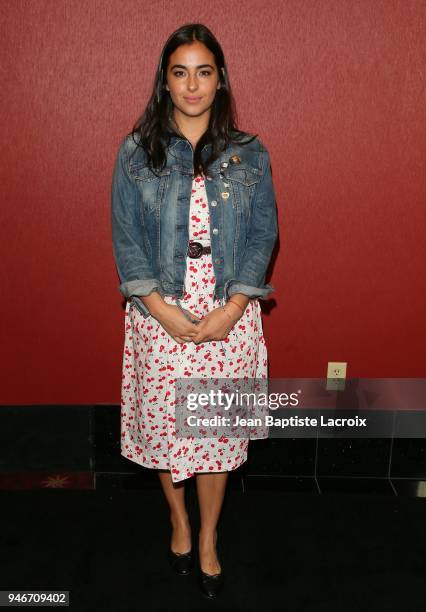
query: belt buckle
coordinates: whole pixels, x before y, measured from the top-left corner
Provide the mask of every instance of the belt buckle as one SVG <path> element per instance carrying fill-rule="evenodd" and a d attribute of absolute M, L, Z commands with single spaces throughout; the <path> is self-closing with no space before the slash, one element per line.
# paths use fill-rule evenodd
<path fill-rule="evenodd" d="M 203 245 L 199 242 L 193 241 L 195 242 L 190 242 L 188 246 L 188 256 L 191 258 L 200 258 L 202 254 L 203 250 Z"/>

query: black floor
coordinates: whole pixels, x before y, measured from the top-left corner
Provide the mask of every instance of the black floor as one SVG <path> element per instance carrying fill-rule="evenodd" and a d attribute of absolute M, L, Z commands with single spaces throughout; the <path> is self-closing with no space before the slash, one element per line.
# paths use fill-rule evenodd
<path fill-rule="evenodd" d="M 218 552 L 226 578 L 226 587 L 218 602 L 205 601 L 197 589 L 196 576 L 176 577 L 165 561 L 170 539 L 168 511 L 155 470 L 148 470 L 120 456 L 119 406 L 18 406 L 0 410 L 0 492 L 1 523 L 0 550 L 0 591 L 69 590 L 71 610 L 92 612 L 187 611 L 221 610 L 315 612 L 426 612 L 424 587 L 426 583 L 426 444 L 424 439 L 273 439 L 250 443 L 249 460 L 229 476 L 227 492 L 218 532 Z M 193 477 L 187 481 L 188 504 L 196 549 L 198 509 Z"/>
<path fill-rule="evenodd" d="M 167 508 L 158 484 L 139 489 L 95 490 L 89 491 L 55 490 L 0 492 L 2 521 L 1 540 L 2 565 L 0 590 L 69 590 L 71 610 L 124 612 L 143 611 L 200 611 L 212 609 L 239 611 L 363 612 L 368 611 L 419 612 L 425 611 L 426 543 L 426 499 L 391 495 L 286 493 L 266 487 L 248 486 L 244 492 L 230 480 L 220 522 L 218 551 L 227 583 L 219 601 L 205 601 L 198 591 L 195 576 L 177 577 L 168 567 L 165 556 L 170 536 Z M 192 478 L 187 485 L 188 505 L 196 542 L 198 511 L 194 483 Z"/>

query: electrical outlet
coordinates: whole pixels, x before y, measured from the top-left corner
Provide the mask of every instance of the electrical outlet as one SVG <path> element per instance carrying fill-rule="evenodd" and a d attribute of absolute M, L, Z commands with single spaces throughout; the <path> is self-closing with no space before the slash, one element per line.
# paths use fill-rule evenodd
<path fill-rule="evenodd" d="M 327 379 L 326 390 L 344 390 L 345 386 L 347 363 L 345 362 L 328 362 Z"/>
<path fill-rule="evenodd" d="M 346 374 L 347 364 L 346 362 L 328 362 L 327 378 L 342 379 L 346 379 Z"/>

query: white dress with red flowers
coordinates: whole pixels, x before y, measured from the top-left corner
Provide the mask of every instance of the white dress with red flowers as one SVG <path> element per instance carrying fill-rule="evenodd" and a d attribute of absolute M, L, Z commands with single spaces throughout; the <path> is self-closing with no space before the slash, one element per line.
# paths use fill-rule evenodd
<path fill-rule="evenodd" d="M 218 472 L 234 470 L 246 461 L 249 439 L 220 437 L 187 439 L 184 444 L 177 442 L 175 428 L 175 402 L 174 385 L 176 377 L 209 378 L 267 378 L 267 351 L 263 333 L 260 305 L 258 299 L 251 299 L 243 315 L 223 341 L 209 341 L 196 345 L 192 343 L 179 344 L 166 332 L 158 321 L 152 317 L 145 318 L 131 302 L 127 300 L 125 316 L 125 338 L 123 360 L 121 406 L 121 455 L 145 467 L 171 471 L 172 481 L 178 482 L 203 472 Z M 202 316 L 223 304 L 225 300 L 213 300 L 215 281 L 211 252 L 198 258 L 187 258 L 187 268 L 182 306 L 198 316 Z M 193 180 L 191 199 L 189 238 L 207 246 L 210 242 L 210 220 L 204 178 L 198 177 Z M 175 304 L 172 296 L 165 296 L 165 302 Z"/>

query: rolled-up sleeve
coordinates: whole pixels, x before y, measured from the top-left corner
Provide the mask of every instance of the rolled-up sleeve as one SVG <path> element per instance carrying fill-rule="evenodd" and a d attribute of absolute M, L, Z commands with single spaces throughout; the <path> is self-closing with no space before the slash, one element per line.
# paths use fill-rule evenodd
<path fill-rule="evenodd" d="M 278 233 L 277 209 L 271 169 L 269 153 L 264 148 L 263 153 L 263 165 L 264 171 L 260 180 L 256 185 L 253 202 L 253 206 L 245 249 L 242 258 L 238 278 L 226 282 L 225 293 L 227 298 L 236 293 L 241 293 L 253 298 L 257 297 L 265 299 L 274 289 L 273 285 L 265 284 L 266 274 Z"/>
<path fill-rule="evenodd" d="M 126 298 L 132 298 L 132 300 L 145 317 L 151 316 L 149 310 L 137 296 L 147 296 L 162 285 L 154 276 L 151 258 L 151 248 L 143 228 L 141 193 L 129 172 L 126 139 L 121 144 L 115 163 L 113 172 L 111 198 L 111 218 L 113 253 L 121 283 L 118 289 Z"/>

